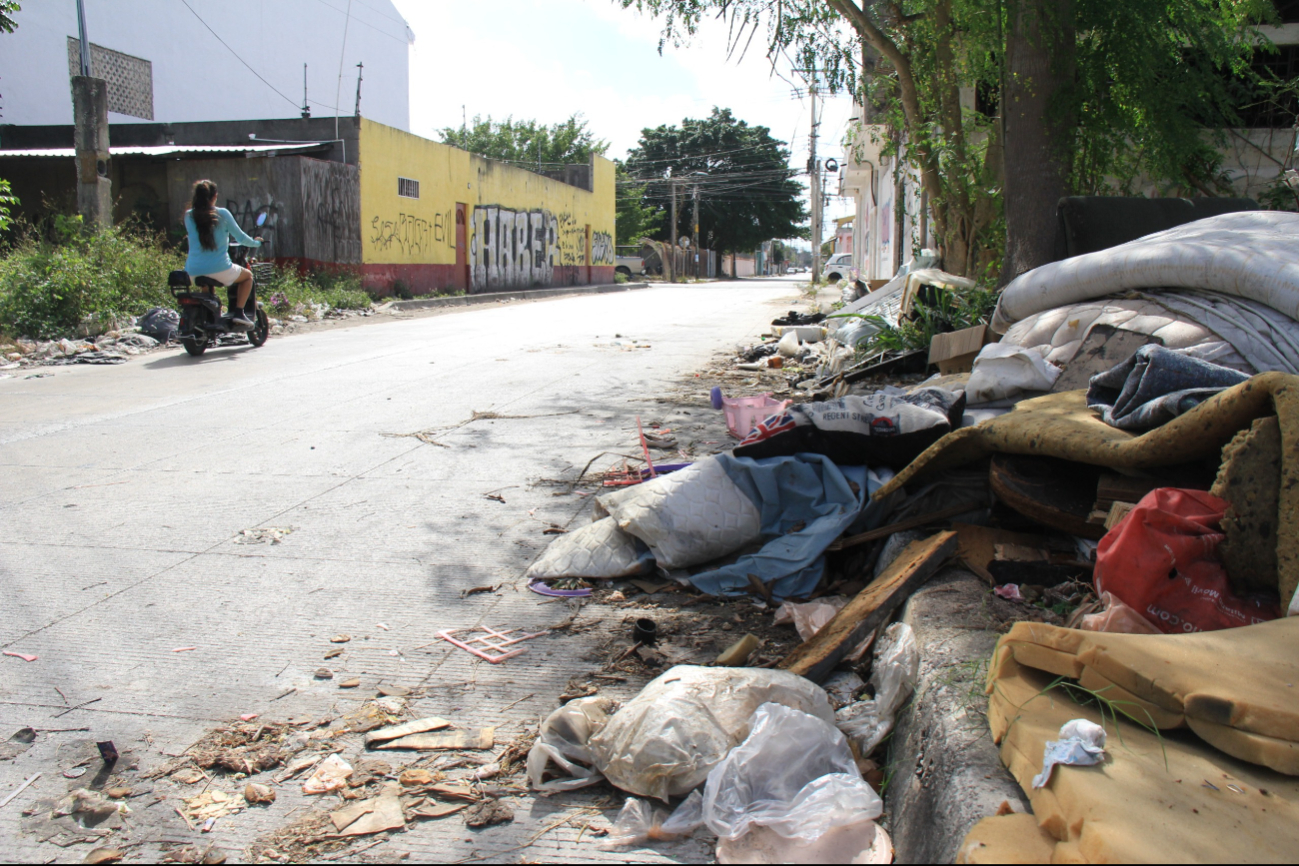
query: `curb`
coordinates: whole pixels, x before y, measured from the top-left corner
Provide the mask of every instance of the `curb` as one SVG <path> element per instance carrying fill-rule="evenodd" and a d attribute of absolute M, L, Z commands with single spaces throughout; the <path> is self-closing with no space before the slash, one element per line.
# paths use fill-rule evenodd
<path fill-rule="evenodd" d="M 523 290 L 508 292 L 467 295 L 396 301 L 385 305 L 380 309 L 400 312 L 435 308 L 478 305 L 513 300 L 542 299 L 573 295 L 602 294 L 649 288 L 649 283 L 633 283 L 607 284 L 591 286 L 575 286 L 558 288 Z"/>

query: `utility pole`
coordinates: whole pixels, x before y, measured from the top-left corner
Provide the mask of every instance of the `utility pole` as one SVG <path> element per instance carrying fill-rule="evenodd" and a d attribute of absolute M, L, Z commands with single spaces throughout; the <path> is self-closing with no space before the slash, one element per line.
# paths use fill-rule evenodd
<path fill-rule="evenodd" d="M 670 272 L 672 282 L 676 282 L 675 258 L 678 241 L 678 213 L 677 190 L 677 178 L 669 178 L 671 194 L 671 226 L 670 230 L 672 265 Z"/>
<path fill-rule="evenodd" d="M 818 126 L 816 114 L 816 99 L 817 95 L 816 72 L 813 67 L 809 83 L 811 98 L 811 121 L 809 171 L 811 186 L 810 193 L 811 199 L 812 285 L 819 285 L 821 270 L 821 218 L 822 214 L 821 197 L 820 166 L 817 157 L 817 134 Z"/>
<path fill-rule="evenodd" d="M 694 275 L 697 280 L 700 276 L 699 272 L 701 243 L 699 221 L 699 188 L 696 184 L 693 189 L 693 222 L 692 239 L 694 250 Z"/>
<path fill-rule="evenodd" d="M 303 103 L 301 109 L 301 117 L 304 119 L 309 119 L 311 115 L 308 99 L 308 84 L 307 80 L 308 64 L 304 62 L 303 67 L 303 86 L 304 94 Z"/>
<path fill-rule="evenodd" d="M 71 84 L 75 126 L 74 139 L 75 166 L 77 174 L 77 206 L 86 228 L 111 226 L 112 220 L 109 132 L 107 114 L 107 81 L 92 76 L 90 50 L 82 0 L 77 0 L 80 53 L 79 74 L 72 77 Z"/>
<path fill-rule="evenodd" d="M 358 70 L 358 78 L 357 83 L 354 116 L 359 120 L 360 116 L 361 86 L 363 78 L 363 62 L 358 62 L 357 66 Z"/>

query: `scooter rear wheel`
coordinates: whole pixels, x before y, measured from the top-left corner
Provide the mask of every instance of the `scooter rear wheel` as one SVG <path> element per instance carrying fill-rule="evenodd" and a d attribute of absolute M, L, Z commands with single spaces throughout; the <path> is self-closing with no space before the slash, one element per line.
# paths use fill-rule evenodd
<path fill-rule="evenodd" d="M 196 357 L 200 356 L 204 353 L 210 342 L 208 334 L 204 331 L 195 327 L 197 315 L 187 311 L 182 318 L 180 325 L 181 332 L 185 334 L 179 340 L 189 355 Z"/>

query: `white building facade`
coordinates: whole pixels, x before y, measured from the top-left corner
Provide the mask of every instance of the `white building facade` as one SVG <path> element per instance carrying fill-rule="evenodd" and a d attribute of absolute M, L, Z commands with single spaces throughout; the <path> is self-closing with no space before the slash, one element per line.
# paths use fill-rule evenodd
<path fill-rule="evenodd" d="M 196 0 L 83 0 L 93 75 L 109 81 L 109 123 L 209 121 L 299 117 L 303 113 L 305 72 L 306 106 L 313 117 L 352 116 L 355 112 L 359 74 L 361 114 L 389 126 L 409 131 L 409 48 L 415 36 L 390 0 L 223 0 L 219 3 Z M 73 123 L 69 76 L 77 67 L 77 0 L 27 0 L 13 17 L 18 27 L 12 34 L 0 34 L 0 124 L 61 125 Z"/>

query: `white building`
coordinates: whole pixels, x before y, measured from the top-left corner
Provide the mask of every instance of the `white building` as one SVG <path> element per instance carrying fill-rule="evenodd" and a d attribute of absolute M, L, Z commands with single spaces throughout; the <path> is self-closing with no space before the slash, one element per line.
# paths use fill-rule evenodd
<path fill-rule="evenodd" d="M 84 0 L 87 34 L 92 46 L 92 74 L 109 80 L 109 123 L 209 121 L 299 117 L 304 103 L 304 63 L 307 104 L 313 117 L 352 116 L 356 108 L 358 71 L 362 74 L 361 111 L 366 118 L 409 131 L 408 53 L 415 36 L 390 0 L 131 0 Z M 69 74 L 78 67 L 76 0 L 27 0 L 13 17 L 18 29 L 0 37 L 0 125 L 64 125 L 73 123 Z"/>

